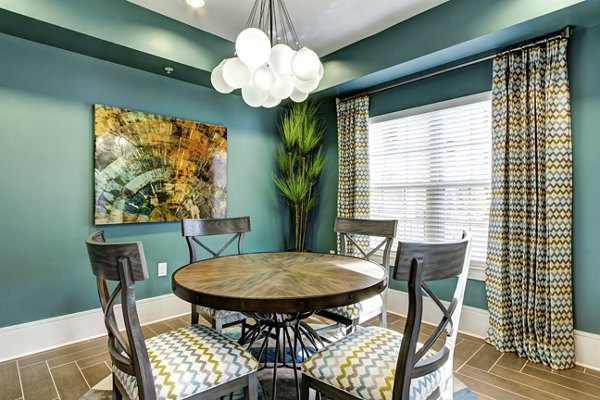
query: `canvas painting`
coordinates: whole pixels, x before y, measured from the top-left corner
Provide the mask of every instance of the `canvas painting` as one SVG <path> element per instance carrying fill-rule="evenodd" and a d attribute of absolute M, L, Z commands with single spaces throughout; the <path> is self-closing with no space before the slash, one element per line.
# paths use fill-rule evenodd
<path fill-rule="evenodd" d="M 102 105 L 94 105 L 95 165 L 95 225 L 175 221 L 185 218 L 220 218 L 226 216 L 227 129 L 221 126 Z"/>

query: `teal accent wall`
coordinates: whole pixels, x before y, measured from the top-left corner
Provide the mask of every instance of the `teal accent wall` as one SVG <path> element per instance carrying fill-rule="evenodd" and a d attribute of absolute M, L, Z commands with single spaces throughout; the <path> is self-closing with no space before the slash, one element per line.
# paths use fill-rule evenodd
<path fill-rule="evenodd" d="M 573 183 L 574 187 L 573 204 L 573 285 L 575 316 L 575 329 L 600 334 L 600 311 L 598 305 L 598 295 L 600 288 L 600 126 L 599 122 L 600 104 L 600 24 L 592 28 L 577 30 L 569 45 L 569 71 L 571 98 L 572 130 L 573 140 Z"/>
<path fill-rule="evenodd" d="M 214 90 L 0 34 L 0 53 L 2 57 L 2 73 L 0 77 L 0 258 L 2 305 L 0 309 L 0 327 L 93 309 L 99 307 L 95 285 L 84 244 L 85 237 L 96 229 L 93 222 L 93 104 L 98 103 L 223 125 L 228 128 L 228 216 L 251 216 L 252 231 L 246 236 L 245 247 L 247 251 L 281 250 L 288 225 L 287 211 L 271 181 L 271 173 L 274 169 L 274 153 L 278 139 L 276 123 L 280 110 L 253 109 L 245 105 L 239 96 L 218 94 Z M 104 226 L 109 241 L 141 240 L 145 248 L 151 279 L 136 286 L 139 299 L 170 293 L 170 274 L 188 261 L 187 246 L 181 236 L 179 222 Z M 169 277 L 157 278 L 157 262 L 169 262 Z"/>
<path fill-rule="evenodd" d="M 600 111 L 600 45 L 600 24 L 590 28 L 576 30 L 569 44 L 569 70 L 571 94 L 574 172 L 573 227 L 573 273 L 575 329 L 600 334 L 600 316 L 596 302 L 597 294 L 600 287 L 600 206 L 600 180 L 598 173 L 600 169 L 600 136 L 598 128 L 598 115 Z M 370 104 L 370 115 L 374 116 L 481 92 L 491 90 L 491 60 L 373 95 Z M 316 249 L 323 251 L 335 247 L 335 237 L 332 232 L 336 211 L 337 173 L 331 168 L 323 186 L 318 219 L 325 224 L 318 228 L 316 241 L 322 245 Z M 327 151 L 331 156 L 332 163 L 337 169 L 337 147 L 335 105 L 332 100 L 323 106 L 324 117 L 327 122 Z M 487 310 L 487 304 L 484 282 L 469 280 L 464 304 Z M 449 299 L 452 287 L 452 282 L 438 282 L 433 288 L 441 297 Z M 393 282 L 389 285 L 394 289 L 405 290 L 405 285 Z"/>

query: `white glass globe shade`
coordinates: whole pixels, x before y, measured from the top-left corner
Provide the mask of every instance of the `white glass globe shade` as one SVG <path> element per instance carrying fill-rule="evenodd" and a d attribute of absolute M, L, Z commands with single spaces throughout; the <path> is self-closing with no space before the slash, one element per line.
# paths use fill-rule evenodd
<path fill-rule="evenodd" d="M 253 83 L 249 83 L 241 89 L 242 97 L 247 104 L 252 107 L 260 107 L 267 99 L 268 93 L 258 89 L 251 84 Z"/>
<path fill-rule="evenodd" d="M 222 68 L 223 66 L 223 62 L 218 65 L 218 66 L 214 68 L 211 74 L 211 82 L 214 88 L 219 92 L 225 94 L 230 93 L 235 89 L 228 85 L 223 78 Z"/>
<path fill-rule="evenodd" d="M 305 80 L 309 80 L 313 79 L 318 76 L 320 61 L 318 55 L 313 51 L 305 47 L 296 52 L 296 53 L 292 58 L 292 70 L 294 74 L 298 79 Z"/>
<path fill-rule="evenodd" d="M 251 77 L 251 72 L 249 68 L 242 62 L 236 57 L 228 59 L 223 65 L 222 70 L 223 77 L 225 82 L 230 86 L 234 88 L 240 88 L 246 85 L 249 81 Z"/>
<path fill-rule="evenodd" d="M 235 44 L 236 53 L 240 60 L 253 70 L 266 63 L 269 58 L 271 50 L 271 45 L 269 39 L 265 33 L 256 28 L 247 28 L 240 33 L 237 38 Z"/>
<path fill-rule="evenodd" d="M 265 108 L 271 108 L 275 107 L 280 104 L 281 100 L 281 99 L 270 96 L 268 96 L 267 100 L 261 105 Z"/>
<path fill-rule="evenodd" d="M 290 96 L 290 99 L 294 101 L 299 103 L 302 102 L 307 99 L 308 95 L 308 93 L 301 92 L 296 89 L 294 89 Z"/>
<path fill-rule="evenodd" d="M 276 44 L 271 50 L 271 51 L 268 63 L 271 68 L 276 74 L 281 75 L 288 75 L 292 73 L 292 59 L 295 53 L 290 47 L 284 44 Z"/>
<path fill-rule="evenodd" d="M 252 82 L 253 86 L 262 91 L 267 92 L 271 89 L 275 82 L 276 78 L 272 71 L 266 66 L 262 66 L 256 70 L 253 74 L 252 78 Z"/>
<path fill-rule="evenodd" d="M 270 96 L 275 97 L 280 99 L 284 99 L 290 96 L 290 95 L 294 89 L 294 83 L 293 78 L 289 75 L 280 75 L 276 77 L 275 83 L 269 92 Z"/>
<path fill-rule="evenodd" d="M 318 86 L 320 81 L 321 80 L 317 77 L 311 80 L 306 81 L 297 79 L 295 76 L 293 80 L 294 82 L 294 86 L 297 90 L 301 92 L 308 93 L 314 91 Z"/>

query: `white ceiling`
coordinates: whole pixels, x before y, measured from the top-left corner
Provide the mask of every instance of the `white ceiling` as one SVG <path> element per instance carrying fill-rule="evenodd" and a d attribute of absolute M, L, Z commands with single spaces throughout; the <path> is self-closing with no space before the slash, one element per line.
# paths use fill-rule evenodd
<path fill-rule="evenodd" d="M 285 3 L 302 45 L 312 49 L 322 56 L 381 31 L 449 0 L 287 0 Z M 234 42 L 238 34 L 244 27 L 255 0 L 205 0 L 207 5 L 196 10 L 188 6 L 185 0 L 127 0 L 133 3 L 228 40 Z"/>

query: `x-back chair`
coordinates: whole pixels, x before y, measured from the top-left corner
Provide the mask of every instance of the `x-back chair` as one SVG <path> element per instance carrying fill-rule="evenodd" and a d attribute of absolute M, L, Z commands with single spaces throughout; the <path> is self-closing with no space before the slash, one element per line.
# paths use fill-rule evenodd
<path fill-rule="evenodd" d="M 302 366 L 302 382 L 301 399 L 308 399 L 309 387 L 334 399 L 375 399 L 398 400 L 440 398 L 453 399 L 452 374 L 453 355 L 467 278 L 470 252 L 470 236 L 465 232 L 461 240 L 443 243 L 417 243 L 399 242 L 393 276 L 395 280 L 408 281 L 409 304 L 407 318 L 403 334 L 379 327 L 369 327 L 360 329 L 313 354 Z M 423 310 L 423 294 L 428 295 L 441 312 L 441 321 L 424 343 L 418 343 Z M 429 287 L 427 282 L 457 277 L 456 286 L 451 303 L 447 307 Z M 436 352 L 432 347 L 436 341 L 444 339 L 443 347 Z"/>
<path fill-rule="evenodd" d="M 244 233 L 251 231 L 250 222 L 250 217 L 242 217 L 215 219 L 182 219 L 182 234 L 186 239 L 189 251 L 190 263 L 198 261 L 201 257 L 198 250 L 202 250 L 209 255 L 209 258 L 219 257 L 236 244 L 237 254 L 243 254 Z M 240 323 L 242 323 L 242 331 L 245 331 L 245 325 L 246 317 L 243 313 L 234 311 L 220 310 L 208 307 L 192 304 L 192 324 L 198 323 L 199 315 L 206 319 L 217 332 L 221 332 L 224 327 Z M 208 244 L 207 236 L 230 235 L 230 239 L 218 249 Z"/>
<path fill-rule="evenodd" d="M 336 217 L 334 230 L 340 235 L 340 254 L 349 255 L 349 249 L 352 245 L 359 252 L 361 257 L 374 262 L 377 254 L 381 251 L 382 257 L 381 267 L 385 270 L 386 277 L 389 273 L 390 253 L 392 244 L 396 233 L 397 220 L 379 220 L 359 219 Z M 379 295 L 352 305 L 322 310 L 316 314 L 334 321 L 344 326 L 347 334 L 354 331 L 358 325 L 378 315 L 381 327 L 387 327 L 387 284 L 386 289 Z M 380 238 L 378 245 L 373 248 L 364 248 L 355 241 L 357 235 Z"/>
<path fill-rule="evenodd" d="M 144 340 L 135 302 L 135 282 L 149 279 L 142 242 L 114 243 L 105 243 L 104 231 L 97 231 L 85 239 L 92 270 L 97 279 L 98 292 L 108 335 L 108 350 L 113 366 L 113 399 L 127 398 L 144 400 L 167 399 L 216 399 L 242 387 L 246 399 L 255 400 L 257 396 L 257 362 L 244 348 L 207 327 L 196 325 L 187 326 Z M 114 307 L 120 296 L 126 338 L 120 333 Z"/>

